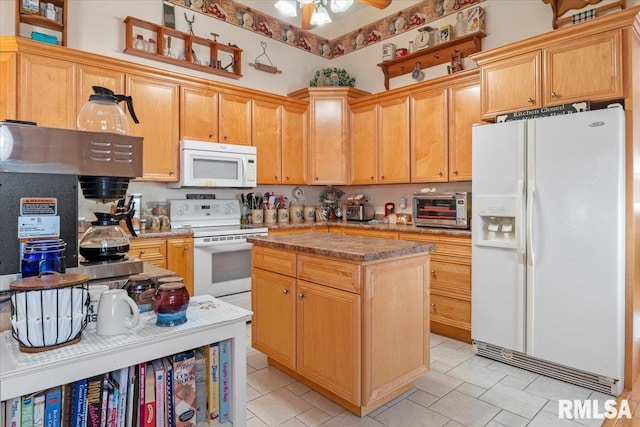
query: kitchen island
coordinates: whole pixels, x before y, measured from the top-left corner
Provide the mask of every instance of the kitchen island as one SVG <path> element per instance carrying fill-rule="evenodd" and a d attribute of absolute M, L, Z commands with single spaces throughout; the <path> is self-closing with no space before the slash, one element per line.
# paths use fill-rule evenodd
<path fill-rule="evenodd" d="M 363 416 L 409 389 L 413 381 L 429 369 L 429 255 L 435 248 L 433 244 L 366 237 L 316 233 L 295 234 L 247 238 L 252 245 L 252 346 L 267 355 L 269 364 L 275 366 L 359 416 Z"/>

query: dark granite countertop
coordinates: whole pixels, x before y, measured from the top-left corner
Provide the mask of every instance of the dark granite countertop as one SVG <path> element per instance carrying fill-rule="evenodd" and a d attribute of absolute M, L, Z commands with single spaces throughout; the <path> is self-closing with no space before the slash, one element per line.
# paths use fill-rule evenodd
<path fill-rule="evenodd" d="M 300 252 L 331 257 L 346 260 L 361 262 L 380 260 L 421 253 L 429 253 L 437 248 L 434 244 L 379 238 L 344 235 L 329 233 L 311 233 L 288 234 L 262 237 L 249 237 L 247 241 L 259 246 Z"/>
<path fill-rule="evenodd" d="M 355 228 L 376 230 L 385 231 L 406 232 L 424 234 L 443 235 L 467 237 L 471 237 L 471 230 L 466 230 L 446 228 L 420 227 L 413 225 L 378 223 L 347 221 L 328 221 L 326 222 L 310 222 L 295 224 L 291 223 L 287 224 L 283 223 L 263 224 L 270 230 L 283 230 L 295 228 L 311 228 L 321 226 Z"/>

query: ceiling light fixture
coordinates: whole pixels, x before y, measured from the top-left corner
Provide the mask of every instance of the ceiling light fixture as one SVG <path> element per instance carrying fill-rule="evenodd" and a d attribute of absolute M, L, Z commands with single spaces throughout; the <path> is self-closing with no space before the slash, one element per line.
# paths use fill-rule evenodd
<path fill-rule="evenodd" d="M 343 12 L 345 11 L 353 5 L 354 1 L 352 0 L 331 0 L 331 5 L 330 7 L 332 12 L 337 13 Z"/>
<path fill-rule="evenodd" d="M 327 10 L 322 3 L 317 3 L 314 11 L 310 21 L 311 25 L 322 25 L 327 24 L 332 22 Z"/>
<path fill-rule="evenodd" d="M 282 14 L 286 16 L 293 17 L 297 16 L 297 5 L 295 0 L 278 0 L 275 5 L 276 9 Z"/>

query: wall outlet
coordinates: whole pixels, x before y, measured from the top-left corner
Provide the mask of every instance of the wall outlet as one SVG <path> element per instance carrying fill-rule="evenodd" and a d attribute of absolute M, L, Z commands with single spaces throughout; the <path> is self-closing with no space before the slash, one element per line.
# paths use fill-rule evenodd
<path fill-rule="evenodd" d="M 371 205 L 373 205 L 373 196 L 370 194 L 365 194 L 365 202 Z"/>
<path fill-rule="evenodd" d="M 406 209 L 407 207 L 407 198 L 406 196 L 402 196 L 401 198 L 400 196 L 399 208 L 402 209 Z"/>

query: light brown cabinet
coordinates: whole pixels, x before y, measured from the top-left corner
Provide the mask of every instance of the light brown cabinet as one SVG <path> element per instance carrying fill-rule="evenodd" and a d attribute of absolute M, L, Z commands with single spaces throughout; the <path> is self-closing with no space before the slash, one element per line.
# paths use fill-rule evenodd
<path fill-rule="evenodd" d="M 524 45 L 520 48 L 502 52 L 479 53 L 472 56 L 480 66 L 482 93 L 481 109 L 483 119 L 491 119 L 510 112 L 588 100 L 597 101 L 616 99 L 623 97 L 622 38 L 622 29 L 612 30 L 587 36 L 572 34 L 552 39 L 545 43 Z"/>
<path fill-rule="evenodd" d="M 135 124 L 130 118 L 130 135 L 143 137 L 143 176 L 140 180 L 166 182 L 177 181 L 179 177 L 178 170 L 179 148 L 179 124 L 177 119 L 179 108 L 179 84 L 163 79 L 144 75 L 126 74 L 126 93 L 132 97 L 136 114 L 141 123 Z"/>
<path fill-rule="evenodd" d="M 421 255 L 362 263 L 279 249 L 256 246 L 252 250 L 252 307 L 254 311 L 252 322 L 252 346 L 266 354 L 270 363 L 278 367 L 353 412 L 361 416 L 380 406 L 410 386 L 411 381 L 428 369 L 428 329 L 419 327 L 428 321 L 428 278 L 427 274 L 428 256 Z"/>
<path fill-rule="evenodd" d="M 436 87 L 425 87 L 425 91 L 416 91 L 411 94 L 411 182 L 420 182 L 471 181 L 471 155 L 472 125 L 480 122 L 480 90 L 477 71 L 473 70 L 450 80 L 445 80 Z"/>
<path fill-rule="evenodd" d="M 76 68 L 74 62 L 30 53 L 19 54 L 18 77 L 18 92 L 17 103 L 19 120 L 34 121 L 40 126 L 75 129 L 77 116 L 76 105 Z"/>
<path fill-rule="evenodd" d="M 431 316 L 430 330 L 435 333 L 467 342 L 471 342 L 471 238 L 466 236 L 455 236 L 431 235 L 420 233 L 399 232 L 399 239 L 433 243 L 437 245 L 436 251 L 432 253 L 430 268 L 431 292 L 430 312 Z"/>
<path fill-rule="evenodd" d="M 282 105 L 282 134 L 281 139 L 282 149 L 281 184 L 300 185 L 307 183 L 307 134 L 308 124 L 307 105 L 304 103 L 293 103 L 289 102 Z"/>
<path fill-rule="evenodd" d="M 17 62 L 18 54 L 11 52 L 0 52 L 0 76 L 3 76 L 0 80 L 0 118 L 5 119 L 17 119 L 17 100 L 18 90 L 16 70 L 17 70 Z"/>
<path fill-rule="evenodd" d="M 203 86 L 193 86 L 181 85 L 180 90 L 180 139 L 192 139 L 205 141 L 218 142 L 219 135 L 218 130 L 218 97 L 219 95 L 217 91 Z"/>
<path fill-rule="evenodd" d="M 189 237 L 175 237 L 171 238 L 145 238 L 131 239 L 130 244 L 129 256 L 140 259 L 161 268 L 169 270 L 175 273 L 184 279 L 185 285 L 190 295 L 194 295 L 193 272 L 193 239 Z"/>
<path fill-rule="evenodd" d="M 410 167 L 409 97 L 404 95 L 384 98 L 373 97 L 362 103 L 356 101 L 351 104 L 351 184 L 385 184 L 408 183 L 410 179 Z"/>
<path fill-rule="evenodd" d="M 308 101 L 308 174 L 307 183 L 318 185 L 336 185 L 349 183 L 349 115 L 348 104 L 349 100 L 369 94 L 352 88 L 336 87 L 324 87 L 322 88 L 306 88 L 287 95 L 293 98 Z"/>
<path fill-rule="evenodd" d="M 125 94 L 125 75 L 122 71 L 107 69 L 91 65 L 77 64 L 77 81 L 78 95 L 76 103 L 78 113 L 89 100 L 90 95 L 94 94 L 93 86 L 100 86 L 111 90 L 116 94 Z M 129 114 L 124 104 L 119 105 Z M 134 110 L 137 108 L 134 103 Z"/>
<path fill-rule="evenodd" d="M 219 115 L 219 142 L 244 145 L 252 145 L 252 128 L 252 98 L 242 95 L 224 92 L 220 92 L 218 109 Z"/>

